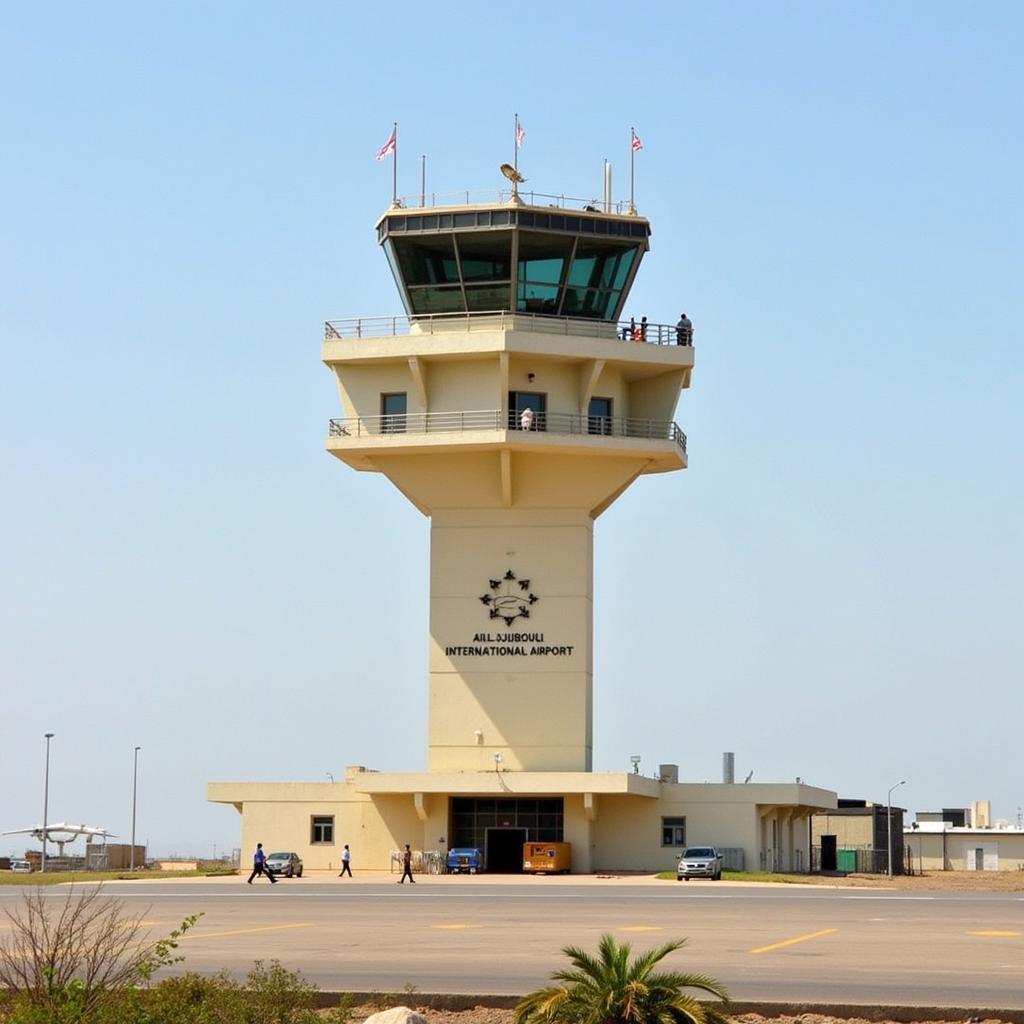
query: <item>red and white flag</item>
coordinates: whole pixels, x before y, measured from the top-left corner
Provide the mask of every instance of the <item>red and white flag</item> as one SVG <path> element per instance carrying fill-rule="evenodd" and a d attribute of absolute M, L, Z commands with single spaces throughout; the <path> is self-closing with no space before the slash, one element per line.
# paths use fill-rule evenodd
<path fill-rule="evenodd" d="M 641 140 L 639 136 L 633 131 L 632 136 L 631 147 L 634 152 L 643 149 L 643 145 Z"/>
<path fill-rule="evenodd" d="M 392 133 L 386 143 L 381 147 L 376 156 L 377 161 L 385 159 L 390 154 L 395 152 L 397 143 L 397 129 L 393 129 Z"/>
<path fill-rule="evenodd" d="M 516 140 L 516 145 L 517 149 L 521 146 L 525 138 L 525 130 L 517 119 L 516 126 L 516 130 L 515 134 Z"/>

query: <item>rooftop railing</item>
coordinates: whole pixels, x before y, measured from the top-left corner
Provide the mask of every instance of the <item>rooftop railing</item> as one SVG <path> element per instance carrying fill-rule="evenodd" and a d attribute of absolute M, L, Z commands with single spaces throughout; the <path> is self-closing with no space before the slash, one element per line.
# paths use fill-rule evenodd
<path fill-rule="evenodd" d="M 455 331 L 480 331 L 521 329 L 539 333 L 612 339 L 651 344 L 693 346 L 693 325 L 688 328 L 675 325 L 638 322 L 634 320 L 614 322 L 590 319 L 501 310 L 495 311 L 351 318 L 324 321 L 324 340 L 376 338 L 417 334 L 431 334 Z"/>
<path fill-rule="evenodd" d="M 511 189 L 472 189 L 449 192 L 425 192 L 397 197 L 391 208 L 415 209 L 472 205 L 491 205 L 508 204 L 515 201 L 514 196 L 518 197 L 518 202 L 524 205 L 561 208 L 627 216 L 636 216 L 636 208 L 628 200 L 619 200 L 606 204 L 603 199 L 568 196 L 564 194 L 550 194 L 519 189 L 514 193 Z"/>
<path fill-rule="evenodd" d="M 436 433 L 459 433 L 473 431 L 514 431 L 526 433 L 546 433 L 565 436 L 597 436 L 674 441 L 685 455 L 686 449 L 686 435 L 674 422 L 635 417 L 586 416 L 572 413 L 534 412 L 528 417 L 522 412 L 494 410 L 469 410 L 463 411 L 393 414 L 330 419 L 329 437 L 373 437 Z"/>

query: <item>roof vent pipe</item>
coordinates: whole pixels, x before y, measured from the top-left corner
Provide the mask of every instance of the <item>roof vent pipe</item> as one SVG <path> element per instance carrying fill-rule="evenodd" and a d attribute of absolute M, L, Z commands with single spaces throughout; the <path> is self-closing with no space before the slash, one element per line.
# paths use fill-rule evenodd
<path fill-rule="evenodd" d="M 612 201 L 612 172 L 610 160 L 605 159 L 604 164 L 604 213 L 611 213 Z"/>

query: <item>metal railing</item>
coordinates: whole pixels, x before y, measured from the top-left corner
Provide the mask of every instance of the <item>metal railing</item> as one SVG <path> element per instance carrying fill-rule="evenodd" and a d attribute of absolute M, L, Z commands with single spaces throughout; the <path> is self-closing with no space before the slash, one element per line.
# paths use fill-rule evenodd
<path fill-rule="evenodd" d="M 496 310 L 498 311 L 349 318 L 324 321 L 324 340 L 331 340 L 392 337 L 416 334 L 432 334 L 456 331 L 521 330 L 570 336 L 591 337 L 667 346 L 678 345 L 689 347 L 693 344 L 692 327 L 688 330 L 669 324 L 642 323 L 634 320 L 614 322 L 534 313 Z"/>
<path fill-rule="evenodd" d="M 329 422 L 329 437 L 352 437 L 504 430 L 528 433 L 547 433 L 563 436 L 600 436 L 674 441 L 685 455 L 686 449 L 686 435 L 675 422 L 636 417 L 586 416 L 572 413 L 534 412 L 530 418 L 511 410 L 506 415 L 500 410 L 469 410 L 465 411 L 392 414 L 364 417 L 334 418 Z"/>
<path fill-rule="evenodd" d="M 512 189 L 470 189 L 443 193 L 423 192 L 397 197 L 391 209 L 417 209 L 474 205 L 489 205 L 508 204 L 514 201 Z M 518 189 L 515 194 L 522 205 L 569 209 L 636 217 L 636 210 L 627 199 L 614 201 L 607 207 L 602 199 L 594 197 L 588 198 L 549 194 Z"/>

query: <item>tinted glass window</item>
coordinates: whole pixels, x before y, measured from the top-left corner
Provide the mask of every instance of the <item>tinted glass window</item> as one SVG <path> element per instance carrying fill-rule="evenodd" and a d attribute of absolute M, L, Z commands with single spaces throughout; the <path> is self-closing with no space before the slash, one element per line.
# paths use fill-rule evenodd
<path fill-rule="evenodd" d="M 467 285 L 465 289 L 467 309 L 480 312 L 504 310 L 510 309 L 511 285 L 505 282 L 505 284 Z"/>
<path fill-rule="evenodd" d="M 517 302 L 517 311 L 550 315 L 556 315 L 558 311 L 558 304 L 559 290 L 556 286 L 536 284 L 528 282 L 521 282 L 518 287 Z"/>
<path fill-rule="evenodd" d="M 614 309 L 613 299 L 617 298 L 617 294 L 606 291 L 600 291 L 595 289 L 567 288 L 562 309 L 563 314 L 567 316 L 605 318 L 610 309 Z"/>
<path fill-rule="evenodd" d="M 418 287 L 409 289 L 409 299 L 413 312 L 418 314 L 433 313 L 459 312 L 464 311 L 464 305 L 461 286 L 452 287 Z"/>
<path fill-rule="evenodd" d="M 546 394 L 517 391 L 511 391 L 509 395 L 509 429 L 522 430 L 542 431 L 546 429 Z M 523 414 L 526 410 L 530 410 L 531 414 L 530 418 L 524 419 Z"/>
<path fill-rule="evenodd" d="M 590 399 L 588 410 L 588 433 L 595 434 L 610 435 L 612 431 L 612 399 L 604 397 L 594 397 Z"/>
<path fill-rule="evenodd" d="M 407 393 L 383 393 L 381 397 L 381 431 L 387 433 L 405 432 L 406 427 Z"/>
<path fill-rule="evenodd" d="M 458 275 L 453 242 L 450 236 L 429 237 L 395 239 L 393 244 L 397 255 L 401 274 L 407 285 L 458 283 Z"/>
<path fill-rule="evenodd" d="M 512 237 L 510 232 L 490 232 L 481 234 L 461 234 L 457 236 L 457 241 L 463 277 L 466 282 L 477 281 L 493 281 L 498 280 L 509 281 L 511 277 L 511 249 Z"/>

